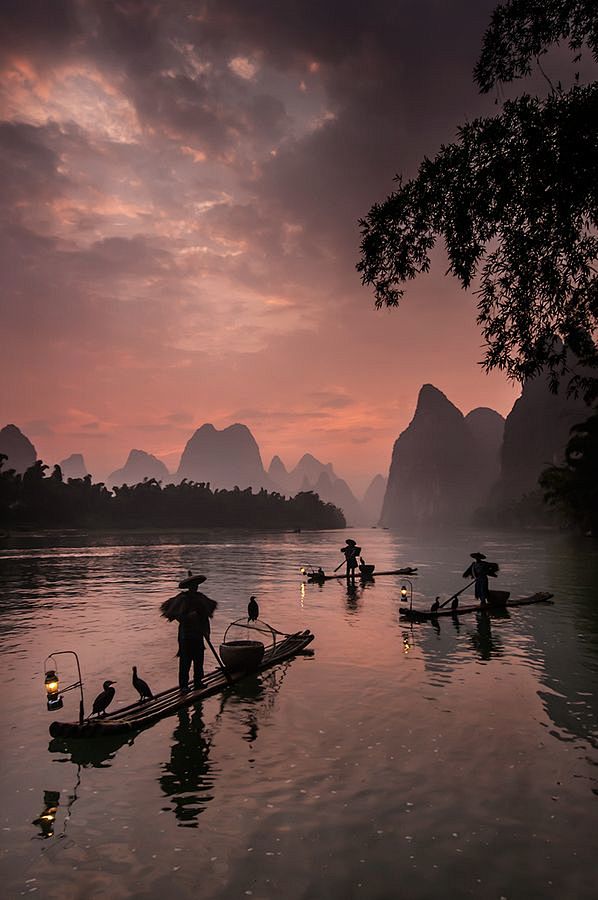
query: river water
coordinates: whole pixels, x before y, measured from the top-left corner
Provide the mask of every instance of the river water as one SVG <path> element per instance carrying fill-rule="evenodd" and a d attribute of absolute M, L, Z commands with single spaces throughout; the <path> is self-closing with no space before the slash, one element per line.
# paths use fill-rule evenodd
<path fill-rule="evenodd" d="M 495 585 L 519 598 L 543 589 L 554 593 L 555 604 L 521 607 L 502 617 L 468 616 L 409 626 L 399 614 L 400 577 L 384 577 L 348 592 L 344 581 L 304 585 L 298 568 L 303 564 L 335 569 L 346 532 L 284 533 L 201 532 L 168 534 L 32 534 L 6 539 L 0 549 L 2 677 L 1 876 L 5 897 L 34 893 L 49 898 L 318 898 L 508 898 L 596 898 L 598 803 L 598 547 L 594 542 L 553 534 L 502 535 L 460 532 L 424 537 L 373 529 L 353 534 L 378 570 L 413 565 L 420 571 L 412 580 L 414 606 L 445 598 L 465 584 L 461 576 L 474 550 L 482 550 L 502 567 Z M 313 630 L 313 654 L 295 658 L 127 739 L 57 742 L 47 734 L 52 718 L 77 719 L 77 691 L 67 692 L 63 711 L 47 713 L 43 682 L 45 657 L 52 651 L 75 649 L 81 658 L 87 709 L 106 678 L 118 682 L 113 707 L 136 699 L 129 677 L 134 664 L 156 692 L 176 683 L 176 627 L 159 618 L 158 604 L 173 593 L 188 569 L 208 575 L 204 590 L 219 603 L 212 627 L 216 646 L 228 622 L 244 614 L 250 594 L 257 595 L 263 619 L 282 631 Z M 57 658 L 63 685 L 77 679 L 70 656 Z M 39 817 L 51 805 L 56 819 Z"/>

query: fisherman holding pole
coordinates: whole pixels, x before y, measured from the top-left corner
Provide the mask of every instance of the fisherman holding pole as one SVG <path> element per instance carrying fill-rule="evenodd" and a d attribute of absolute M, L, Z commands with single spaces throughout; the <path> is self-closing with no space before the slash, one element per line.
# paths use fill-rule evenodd
<path fill-rule="evenodd" d="M 475 552 L 470 554 L 474 561 L 463 573 L 463 578 L 473 578 L 475 582 L 474 590 L 476 599 L 479 600 L 481 606 L 486 606 L 488 602 L 488 590 L 489 592 L 488 579 L 489 575 L 495 577 L 499 568 L 498 564 L 487 561 L 485 554 L 479 552 Z"/>
<path fill-rule="evenodd" d="M 210 620 L 218 604 L 206 595 L 198 591 L 198 586 L 207 579 L 202 575 L 193 575 L 190 571 L 188 577 L 179 583 L 180 593 L 161 604 L 161 614 L 170 621 L 176 620 L 179 624 L 178 633 L 179 685 L 180 691 L 189 691 L 189 675 L 193 663 L 193 689 L 199 688 L 204 675 L 204 640 L 212 647 L 210 640 Z"/>
<path fill-rule="evenodd" d="M 361 547 L 357 546 L 355 541 L 351 539 L 346 539 L 345 546 L 339 551 L 345 556 L 346 570 L 346 575 L 347 579 L 355 579 L 355 574 L 358 567 L 358 562 L 361 552 Z M 338 565 L 337 569 L 341 567 Z"/>

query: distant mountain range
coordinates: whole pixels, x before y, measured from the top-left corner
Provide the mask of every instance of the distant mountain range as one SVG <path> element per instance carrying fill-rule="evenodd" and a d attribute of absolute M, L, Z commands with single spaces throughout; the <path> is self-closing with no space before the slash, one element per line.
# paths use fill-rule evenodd
<path fill-rule="evenodd" d="M 394 443 L 388 479 L 377 474 L 359 501 L 346 482 L 336 474 L 331 462 L 323 463 L 307 452 L 290 471 L 276 454 L 265 471 L 258 444 L 247 426 L 238 423 L 218 431 L 212 424 L 204 424 L 194 432 L 184 448 L 177 471 L 171 474 L 160 459 L 142 450 L 131 450 L 123 467 L 111 473 L 106 481 L 107 487 L 136 484 L 150 477 L 166 483 L 186 480 L 209 483 L 212 488 L 263 488 L 291 497 L 301 491 L 311 491 L 343 510 L 348 524 L 358 526 L 375 524 L 404 528 L 413 525 L 468 523 L 476 510 L 506 508 L 526 494 L 537 489 L 537 479 L 544 467 L 561 461 L 571 426 L 588 417 L 588 409 L 580 401 L 551 393 L 543 378 L 527 382 L 506 421 L 496 411 L 481 406 L 464 416 L 439 389 L 428 383 L 421 388 L 413 419 Z M 0 452 L 8 457 L 5 467 L 22 473 L 36 461 L 37 453 L 31 441 L 13 424 L 0 429 Z M 65 479 L 84 477 L 88 472 L 82 455 L 76 453 L 59 462 Z"/>
<path fill-rule="evenodd" d="M 156 457 L 144 451 L 132 449 L 124 466 L 110 474 L 107 479 L 107 486 L 111 488 L 115 486 L 120 486 L 124 484 L 133 485 L 141 482 L 145 479 L 154 478 L 160 481 L 167 481 L 171 476 L 165 464 Z"/>
<path fill-rule="evenodd" d="M 0 453 L 6 455 L 7 459 L 5 465 L 6 468 L 14 469 L 17 473 L 21 474 L 28 468 L 35 463 L 37 456 L 35 448 L 31 442 L 20 430 L 17 426 L 10 424 L 0 429 Z"/>
<path fill-rule="evenodd" d="M 474 510 L 489 491 L 500 472 L 500 454 L 505 420 L 492 409 L 478 408 L 465 417 L 435 386 L 428 384 L 421 387 L 414 416 L 409 426 L 399 437 L 394 445 L 389 476 L 382 509 L 381 522 L 382 526 L 406 528 L 410 525 L 436 524 L 440 525 L 469 521 Z"/>
<path fill-rule="evenodd" d="M 538 476 L 548 465 L 562 463 L 571 426 L 587 418 L 590 410 L 581 401 L 567 397 L 563 391 L 554 396 L 544 378 L 539 377 L 523 385 L 522 394 L 505 420 L 494 410 L 479 407 L 465 416 L 432 384 L 421 388 L 413 420 L 395 443 L 381 518 L 382 526 L 406 528 L 410 525 L 442 526 L 471 522 L 474 513 L 483 519 L 508 522 L 509 510 L 526 496 L 538 491 Z"/>
<path fill-rule="evenodd" d="M 145 450 L 131 449 L 124 466 L 110 473 L 105 482 L 109 488 L 126 484 L 131 485 L 153 478 L 164 483 L 186 480 L 207 483 L 213 488 L 227 489 L 252 487 L 256 491 L 263 488 L 291 497 L 302 491 L 313 491 L 323 500 L 342 509 L 349 525 L 373 525 L 379 518 L 386 479 L 378 475 L 367 490 L 362 503 L 356 498 L 346 481 L 336 475 L 331 463 L 323 463 L 309 453 L 304 454 L 292 471 L 288 472 L 278 455 L 273 458 L 268 471 L 264 469 L 258 445 L 250 430 L 244 424 L 235 424 L 221 430 L 216 429 L 212 424 L 204 424 L 194 432 L 184 448 L 177 471 L 171 474 L 163 462 Z M 35 447 L 15 425 L 7 425 L 0 433 L 0 450 L 8 457 L 7 466 L 21 473 L 34 463 L 37 457 Z M 83 478 L 88 472 L 82 454 L 74 453 L 59 463 L 64 478 Z"/>

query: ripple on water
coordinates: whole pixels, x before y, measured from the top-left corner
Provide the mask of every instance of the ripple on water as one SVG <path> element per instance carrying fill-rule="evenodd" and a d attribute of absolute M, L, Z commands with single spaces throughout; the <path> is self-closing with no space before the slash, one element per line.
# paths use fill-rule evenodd
<path fill-rule="evenodd" d="M 456 590 L 470 549 L 481 544 L 501 562 L 501 579 L 517 597 L 548 587 L 558 595 L 554 607 L 523 608 L 503 617 L 473 617 L 409 626 L 398 617 L 398 580 L 383 579 L 347 592 L 346 582 L 301 586 L 298 566 L 314 561 L 332 571 L 338 560 L 338 534 L 104 536 L 62 536 L 53 547 L 39 534 L 33 547 L 5 548 L 0 554 L 3 613 L 0 635 L 11 702 L 5 716 L 2 780 L 6 827 L 5 884 L 10 896 L 22 891 L 32 871 L 43 877 L 45 896 L 115 896 L 196 896 L 199 881 L 203 897 L 259 896 L 387 898 L 398 884 L 410 900 L 440 896 L 449 884 L 457 897 L 593 896 L 594 844 L 591 829 L 577 827 L 595 814 L 598 764 L 595 696 L 598 685 L 598 622 L 588 553 L 550 536 L 516 538 L 460 534 L 421 540 L 376 529 L 361 541 L 380 568 L 420 565 L 413 603 Z M 75 645 L 82 658 L 87 701 L 108 674 L 117 681 L 116 705 L 134 700 L 130 680 L 132 663 L 158 689 L 176 681 L 176 627 L 161 620 L 158 607 L 188 568 L 207 573 L 206 591 L 220 603 L 212 628 L 216 643 L 230 620 L 244 614 L 250 593 L 258 596 L 263 618 L 285 631 L 310 627 L 316 635 L 313 658 L 298 658 L 127 740 L 59 746 L 49 741 L 40 674 L 48 650 Z M 35 825 L 47 790 L 60 793 L 54 838 L 42 838 Z M 65 716 L 75 714 L 76 697 L 65 696 Z M 65 658 L 59 668 L 66 681 L 72 673 Z M 43 847 L 59 847 L 48 865 Z"/>

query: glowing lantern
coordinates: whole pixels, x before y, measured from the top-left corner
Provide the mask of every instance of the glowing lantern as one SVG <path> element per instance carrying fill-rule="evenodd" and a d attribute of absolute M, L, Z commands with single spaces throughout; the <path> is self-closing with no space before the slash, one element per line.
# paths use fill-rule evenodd
<path fill-rule="evenodd" d="M 51 711 L 63 708 L 63 699 L 62 695 L 66 692 L 78 688 L 80 693 L 79 710 L 79 723 L 82 724 L 84 720 L 84 707 L 83 684 L 79 659 L 77 653 L 71 650 L 64 651 L 55 651 L 47 656 L 44 664 L 45 678 L 45 686 L 47 701 L 47 709 Z M 61 694 L 56 662 L 55 657 L 59 655 L 71 655 L 75 657 L 78 675 L 78 680 L 62 688 L 62 694 Z"/>
<path fill-rule="evenodd" d="M 62 697 L 59 693 L 59 679 L 56 670 L 52 669 L 45 672 L 45 685 L 47 700 L 47 710 L 52 711 L 63 707 L 63 701 Z"/>
<path fill-rule="evenodd" d="M 408 596 L 410 603 L 410 609 L 412 608 L 413 596 L 413 587 L 412 582 L 408 579 L 406 579 L 406 584 L 409 585 L 409 590 L 405 584 L 402 585 L 400 591 L 400 598 L 401 602 L 407 602 Z"/>

